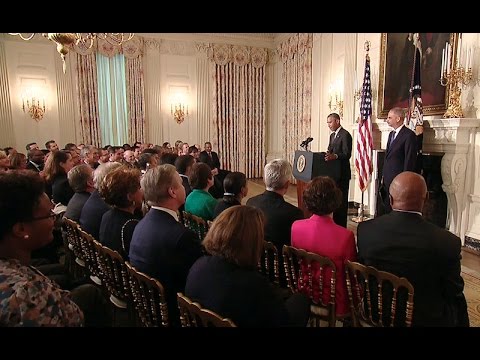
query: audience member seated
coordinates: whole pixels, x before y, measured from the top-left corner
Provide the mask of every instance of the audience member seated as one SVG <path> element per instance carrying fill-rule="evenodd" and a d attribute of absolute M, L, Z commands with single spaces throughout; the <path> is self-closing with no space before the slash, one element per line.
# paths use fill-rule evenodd
<path fill-rule="evenodd" d="M 178 172 L 182 179 L 183 186 L 185 187 L 186 195 L 188 197 L 192 190 L 189 181 L 189 177 L 191 173 L 193 164 L 195 163 L 195 159 L 190 155 L 183 155 L 178 157 L 175 161 L 175 166 Z"/>
<path fill-rule="evenodd" d="M 52 199 L 55 204 L 60 203 L 66 207 L 68 203 L 75 193 L 68 183 L 67 174 L 73 167 L 72 157 L 70 153 L 62 150 L 58 150 L 51 153 L 46 162 L 44 171 L 46 181 L 52 185 Z"/>
<path fill-rule="evenodd" d="M 23 170 L 27 168 L 27 163 L 25 154 L 16 152 L 10 155 L 9 154 L 10 162 L 10 168 L 13 170 Z"/>
<path fill-rule="evenodd" d="M 158 162 L 156 154 L 148 153 L 141 153 L 139 157 L 138 162 L 138 166 L 142 174 L 143 175 L 148 169 L 156 167 L 158 164 Z"/>
<path fill-rule="evenodd" d="M 44 168 L 44 160 L 45 156 L 43 152 L 37 148 L 28 151 L 27 156 L 28 154 L 28 160 L 27 168 L 28 170 L 32 170 L 38 173 L 42 172 Z"/>
<path fill-rule="evenodd" d="M 160 155 L 159 165 L 165 164 L 169 164 L 174 165 L 176 160 L 178 157 L 178 155 L 172 153 L 168 153 L 168 152 Z"/>
<path fill-rule="evenodd" d="M 104 179 L 99 190 L 100 195 L 112 208 L 103 215 L 101 222 L 99 236 L 99 241 L 105 246 L 117 251 L 127 261 L 131 240 L 135 227 L 138 223 L 139 219 L 134 213 L 136 209 L 141 209 L 143 198 L 143 192 L 140 186 L 140 170 L 124 165 L 115 169 L 107 174 Z"/>
<path fill-rule="evenodd" d="M 461 276 L 461 240 L 456 235 L 425 220 L 422 216 L 422 210 L 428 194 L 424 177 L 413 172 L 402 172 L 393 179 L 389 189 L 392 212 L 369 221 L 361 222 L 358 227 L 357 240 L 359 262 L 407 279 L 414 286 L 414 305 L 412 326 L 470 326 L 464 294 L 464 282 Z"/>
<path fill-rule="evenodd" d="M 0 150 L 0 172 L 5 172 L 9 170 L 10 168 L 10 160 L 5 152 L 6 151 Z"/>
<path fill-rule="evenodd" d="M 304 218 L 303 213 L 300 209 L 290 204 L 283 199 L 288 189 L 292 175 L 292 167 L 288 161 L 281 159 L 275 159 L 265 165 L 264 172 L 264 180 L 266 187 L 265 192 L 249 199 L 246 204 L 247 205 L 261 209 L 266 217 L 265 232 L 265 240 L 273 243 L 281 254 L 283 245 L 291 245 L 291 227 L 294 221 L 299 220 Z"/>
<path fill-rule="evenodd" d="M 214 219 L 223 211 L 231 206 L 240 205 L 243 198 L 248 195 L 248 191 L 247 180 L 245 174 L 241 172 L 230 172 L 225 178 L 223 183 L 224 189 L 224 194 L 223 199 L 218 202 L 215 208 L 214 213 Z"/>
<path fill-rule="evenodd" d="M 291 235 L 292 246 L 330 258 L 335 263 L 336 271 L 336 292 L 335 297 L 337 317 L 349 314 L 349 307 L 345 276 L 345 265 L 346 260 L 356 261 L 356 246 L 353 232 L 338 225 L 333 221 L 333 212 L 341 205 L 342 197 L 341 191 L 330 177 L 320 176 L 309 182 L 303 193 L 303 202 L 305 206 L 313 215 L 307 219 L 295 221 L 292 226 Z M 324 279 L 324 285 L 323 300 L 327 304 L 330 296 L 330 280 L 331 274 L 328 270 Z M 318 283 L 318 265 L 314 278 L 313 288 L 314 299 L 318 301 Z M 304 273 L 304 284 L 309 284 L 307 273 Z M 310 289 L 302 289 L 308 293 Z"/>
<path fill-rule="evenodd" d="M 92 192 L 90 196 L 83 206 L 80 217 L 80 225 L 82 229 L 91 235 L 97 240 L 99 239 L 99 232 L 103 214 L 110 210 L 110 206 L 103 200 L 99 193 L 98 189 L 100 188 L 105 177 L 109 172 L 121 166 L 121 164 L 117 162 L 108 162 L 110 163 L 100 165 L 94 172 L 94 186 L 96 190 Z"/>
<path fill-rule="evenodd" d="M 164 163 L 146 172 L 141 181 L 145 199 L 151 207 L 148 212 L 135 228 L 130 246 L 129 256 L 131 264 L 139 271 L 159 280 L 165 288 L 169 314 L 173 325 L 180 327 L 178 306 L 176 300 L 176 292 L 184 292 L 186 277 L 191 266 L 202 253 L 201 246 L 196 239 L 196 235 L 179 223 L 177 211 L 185 201 L 185 191 L 181 179 L 174 166 Z"/>
<path fill-rule="evenodd" d="M 86 145 L 81 151 L 81 158 L 84 163 L 89 165 L 92 169 L 96 169 L 99 165 L 99 149 L 92 145 Z"/>
<path fill-rule="evenodd" d="M 93 179 L 93 170 L 88 164 L 80 164 L 69 171 L 67 175 L 70 186 L 75 192 L 75 193 L 68 203 L 64 216 L 79 223 L 81 212 L 90 195 L 95 189 Z"/>
<path fill-rule="evenodd" d="M 197 260 L 190 270 L 185 287 L 185 293 L 190 299 L 199 303 L 204 307 L 232 320 L 238 327 L 267 327 L 290 326 L 306 326 L 308 318 L 310 301 L 303 293 L 296 293 L 285 301 L 280 289 L 271 284 L 268 279 L 258 272 L 257 267 L 263 249 L 264 229 L 264 216 L 260 210 L 247 206 L 233 206 L 222 212 L 214 222 L 203 242 L 205 249 L 212 256 L 204 256 Z"/>
<path fill-rule="evenodd" d="M 213 220 L 214 211 L 217 204 L 217 201 L 208 191 L 214 182 L 211 170 L 207 164 L 203 163 L 195 163 L 192 167 L 190 178 L 190 185 L 193 190 L 188 196 L 185 203 L 185 211 L 202 218 L 205 220 Z"/>
<path fill-rule="evenodd" d="M 52 204 L 44 191 L 43 181 L 32 171 L 19 171 L 0 174 L 0 216 L 1 220 L 0 225 L 0 326 L 26 326 L 30 327 L 43 326 L 83 326 L 105 326 L 110 323 L 109 312 L 100 290 L 92 285 L 83 285 L 69 292 L 59 288 L 57 284 L 49 279 L 29 263 L 32 250 L 45 246 L 53 240 L 52 230 L 54 225 L 55 215 L 52 211 Z"/>

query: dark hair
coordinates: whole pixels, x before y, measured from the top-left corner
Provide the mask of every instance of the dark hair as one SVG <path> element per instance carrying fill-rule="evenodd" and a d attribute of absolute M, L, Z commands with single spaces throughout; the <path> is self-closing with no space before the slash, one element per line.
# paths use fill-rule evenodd
<path fill-rule="evenodd" d="M 158 154 L 158 151 L 154 149 L 146 148 L 148 149 L 144 149 L 142 152 L 142 154 L 147 154 L 145 153 L 152 154 Z"/>
<path fill-rule="evenodd" d="M 50 150 L 50 144 L 56 143 L 55 142 L 55 140 L 50 140 L 45 143 L 45 147 L 49 150 Z"/>
<path fill-rule="evenodd" d="M 179 174 L 185 175 L 188 167 L 193 165 L 195 163 L 195 159 L 190 155 L 180 155 L 175 161 L 175 166 Z"/>
<path fill-rule="evenodd" d="M 197 147 L 194 145 L 190 146 L 189 145 L 188 151 L 189 155 L 191 153 L 195 153 L 199 151 Z"/>
<path fill-rule="evenodd" d="M 77 149 L 77 145 L 73 143 L 67 143 L 64 148 L 64 150 L 75 150 Z"/>
<path fill-rule="evenodd" d="M 325 176 L 319 176 L 311 180 L 307 185 L 303 193 L 303 201 L 307 209 L 314 214 L 321 216 L 329 214 L 338 209 L 342 201 L 342 193 L 332 178 Z"/>
<path fill-rule="evenodd" d="M 2 150 L 4 150 L 7 156 L 10 155 L 11 155 L 11 150 L 15 150 L 14 149 L 13 147 L 6 147 Z"/>
<path fill-rule="evenodd" d="M 66 163 L 71 156 L 70 152 L 65 151 L 63 150 L 59 150 L 48 157 L 45 166 L 44 170 L 45 174 L 45 177 L 48 182 L 53 182 L 56 176 L 60 174 L 66 174 L 64 168 L 59 163 Z"/>
<path fill-rule="evenodd" d="M 230 193 L 234 195 L 224 195 L 223 200 L 228 203 L 233 201 L 236 197 L 236 196 L 240 194 L 242 188 L 246 186 L 247 182 L 245 173 L 240 172 L 231 172 L 224 178 L 223 185 L 225 193 Z"/>
<path fill-rule="evenodd" d="M 142 153 L 139 157 L 137 162 L 138 166 L 141 170 L 147 170 L 147 163 L 151 163 L 152 161 L 152 157 L 155 157 L 155 154 L 149 153 Z"/>
<path fill-rule="evenodd" d="M 340 121 L 340 117 L 339 114 L 335 113 L 332 113 L 328 115 L 327 118 L 327 119 L 331 117 L 335 118 L 335 119 Z"/>
<path fill-rule="evenodd" d="M 44 183 L 41 177 L 36 173 L 30 170 L 20 170 L 11 172 L 0 173 L 0 237 L 0 241 L 11 231 L 13 226 L 18 222 L 29 220 L 33 218 L 33 213 L 35 209 L 39 204 L 41 195 L 44 193 Z"/>
<path fill-rule="evenodd" d="M 193 190 L 194 189 L 203 189 L 207 187 L 208 183 L 208 179 L 212 178 L 213 176 L 211 172 L 211 168 L 207 164 L 203 163 L 195 163 L 192 167 L 191 173 L 189 178 L 189 182 Z"/>
<path fill-rule="evenodd" d="M 32 150 L 30 148 L 30 146 L 38 143 L 35 142 L 31 142 L 33 143 L 28 143 L 26 146 L 26 150 L 28 151 Z"/>
<path fill-rule="evenodd" d="M 159 165 L 165 164 L 169 164 L 174 165 L 178 155 L 173 153 L 166 153 L 168 152 L 164 153 L 160 156 Z"/>

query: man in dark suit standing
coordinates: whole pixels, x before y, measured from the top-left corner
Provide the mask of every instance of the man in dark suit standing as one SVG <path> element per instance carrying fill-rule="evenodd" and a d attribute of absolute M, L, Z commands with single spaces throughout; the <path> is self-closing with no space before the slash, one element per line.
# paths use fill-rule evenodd
<path fill-rule="evenodd" d="M 382 185 L 380 191 L 386 214 L 392 210 L 390 205 L 389 194 L 389 187 L 395 177 L 400 173 L 404 171 L 415 171 L 417 158 L 417 141 L 415 133 L 404 125 L 404 119 L 405 115 L 403 109 L 396 107 L 389 111 L 386 121 L 394 130 L 390 132 L 388 140 L 383 169 L 383 174 Z"/>
<path fill-rule="evenodd" d="M 340 116 L 336 113 L 331 113 L 327 118 L 327 125 L 332 132 L 331 134 L 327 152 L 325 156 L 325 161 L 339 161 L 341 169 L 340 179 L 335 179 L 339 188 L 342 192 L 342 205 L 334 212 L 333 217 L 335 223 L 346 228 L 347 226 L 348 200 L 349 188 L 349 184 L 351 177 L 350 159 L 352 150 L 352 137 L 349 132 L 342 127 L 340 123 Z"/>
<path fill-rule="evenodd" d="M 177 292 L 184 292 L 185 284 L 190 267 L 202 254 L 201 246 L 195 234 L 180 223 L 177 212 L 180 206 L 185 203 L 185 190 L 181 178 L 173 165 L 163 164 L 147 171 L 141 181 L 145 199 L 152 207 L 135 228 L 130 245 L 129 258 L 132 265 L 140 271 L 159 280 L 165 288 L 169 316 L 174 326 L 179 326 L 179 314 L 176 297 Z"/>
<path fill-rule="evenodd" d="M 212 169 L 212 173 L 214 176 L 214 186 L 210 188 L 209 192 L 216 198 L 221 198 L 223 195 L 223 180 L 230 171 L 222 170 L 220 168 L 220 163 L 218 155 L 216 152 L 212 151 L 212 144 L 209 142 L 205 142 L 205 150 L 201 152 L 197 161 L 205 163 Z"/>
<path fill-rule="evenodd" d="M 390 184 L 390 198 L 393 211 L 383 216 L 359 224 L 357 234 L 358 258 L 361 263 L 408 279 L 414 287 L 414 299 L 413 326 L 469 326 L 466 300 L 463 293 L 464 282 L 461 276 L 461 239 L 450 232 L 424 220 L 421 213 L 427 196 L 427 188 L 424 178 L 418 174 L 409 171 L 400 173 Z"/>

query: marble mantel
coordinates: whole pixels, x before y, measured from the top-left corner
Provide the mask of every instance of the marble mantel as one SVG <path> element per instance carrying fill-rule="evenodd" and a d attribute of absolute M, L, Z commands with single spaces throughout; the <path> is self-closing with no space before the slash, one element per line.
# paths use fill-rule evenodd
<path fill-rule="evenodd" d="M 474 154 L 476 133 L 480 130 L 480 119 L 466 118 L 456 118 L 424 120 L 424 129 L 423 152 L 444 152 L 441 164 L 441 170 L 443 183 L 442 187 L 448 198 L 447 213 L 447 229 L 461 238 L 463 244 L 468 225 L 469 195 L 471 198 L 474 181 Z M 385 149 L 389 133 L 392 129 L 381 119 L 373 125 L 382 135 L 376 138 L 375 148 Z"/>

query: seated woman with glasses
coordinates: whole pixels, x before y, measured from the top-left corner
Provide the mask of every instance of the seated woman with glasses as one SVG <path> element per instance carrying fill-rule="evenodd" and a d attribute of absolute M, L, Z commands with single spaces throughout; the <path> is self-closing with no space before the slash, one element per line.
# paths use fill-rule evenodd
<path fill-rule="evenodd" d="M 84 325 L 95 326 L 103 326 L 109 323 L 109 312 L 100 290 L 91 285 L 81 285 L 70 292 L 63 290 L 34 267 L 29 265 L 32 251 L 46 245 L 53 240 L 52 232 L 56 215 L 52 212 L 52 204 L 45 193 L 43 180 L 34 172 L 25 169 L 7 173 L 0 173 L 0 234 L 0 327 L 9 326 L 80 326 Z"/>
<path fill-rule="evenodd" d="M 186 281 L 185 294 L 194 301 L 198 302 L 204 307 L 232 320 L 238 327 L 267 327 L 290 326 L 305 326 L 308 320 L 310 301 L 303 293 L 292 294 L 286 301 L 280 289 L 275 286 L 256 269 L 263 249 L 264 235 L 264 216 L 261 210 L 248 206 L 236 206 L 229 208 L 222 212 L 214 221 L 203 242 L 205 249 L 211 256 L 203 256 L 196 261 L 191 268 Z"/>

